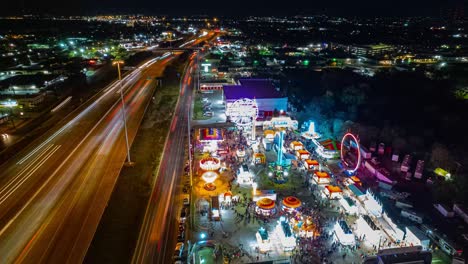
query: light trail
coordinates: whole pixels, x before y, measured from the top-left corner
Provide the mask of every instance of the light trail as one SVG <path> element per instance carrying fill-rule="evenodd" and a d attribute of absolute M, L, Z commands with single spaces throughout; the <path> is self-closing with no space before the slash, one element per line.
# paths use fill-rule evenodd
<path fill-rule="evenodd" d="M 51 150 L 51 151 L 46 154 L 32 169 L 32 170 L 27 173 L 24 177 L 15 184 L 13 188 L 9 189 L 7 193 L 0 198 L 0 205 L 4 202 L 28 179 L 55 153 L 61 146 L 62 145 L 55 145 Z"/>

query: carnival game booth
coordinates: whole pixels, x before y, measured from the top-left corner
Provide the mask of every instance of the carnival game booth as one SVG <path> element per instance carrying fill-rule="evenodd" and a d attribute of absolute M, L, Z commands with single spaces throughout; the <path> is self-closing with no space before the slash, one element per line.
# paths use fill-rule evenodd
<path fill-rule="evenodd" d="M 299 199 L 293 196 L 287 196 L 289 197 L 285 197 L 282 202 L 282 209 L 284 212 L 291 213 L 298 210 L 301 207 L 302 203 Z"/>
<path fill-rule="evenodd" d="M 222 130 L 217 128 L 202 128 L 198 130 L 198 141 L 201 143 L 203 148 L 203 152 L 212 152 L 217 151 L 218 147 L 218 143 L 223 141 L 224 139 L 224 135 Z"/>
<path fill-rule="evenodd" d="M 267 198 L 262 198 L 256 202 L 256 206 L 255 211 L 257 215 L 265 216 L 268 217 L 274 215 L 276 212 L 276 204 L 274 200 Z"/>
<path fill-rule="evenodd" d="M 317 184 L 328 184 L 331 182 L 331 178 L 329 174 L 327 172 L 321 171 L 315 171 L 313 176 L 312 178 L 314 183 Z"/>
<path fill-rule="evenodd" d="M 306 160 L 310 158 L 310 153 L 306 150 L 297 150 L 296 152 L 296 156 L 300 159 L 302 160 Z"/>
<path fill-rule="evenodd" d="M 325 197 L 332 200 L 333 199 L 337 199 L 341 198 L 342 194 L 342 191 L 340 187 L 331 185 L 328 185 L 323 189 L 323 193 Z"/>
<path fill-rule="evenodd" d="M 296 245 L 296 239 L 293 233 L 292 232 L 290 224 L 288 222 L 285 217 L 281 217 L 278 221 L 278 225 L 276 226 L 275 231 L 279 238 L 284 251 L 290 251 L 294 249 Z"/>
<path fill-rule="evenodd" d="M 312 171 L 313 170 L 319 170 L 320 165 L 318 161 L 316 160 L 306 159 L 303 164 L 304 164 L 306 170 Z"/>
<path fill-rule="evenodd" d="M 263 253 L 267 252 L 271 250 L 271 246 L 270 239 L 268 233 L 264 227 L 260 227 L 258 231 L 256 233 L 256 238 L 260 252 Z"/>
<path fill-rule="evenodd" d="M 355 237 L 348 225 L 344 220 L 339 220 L 335 225 L 334 229 L 334 233 L 338 241 L 343 245 L 347 246 L 351 246 L 355 244 Z"/>
<path fill-rule="evenodd" d="M 290 144 L 290 148 L 295 151 L 302 150 L 304 149 L 304 147 L 302 143 L 298 141 L 292 141 Z"/>
<path fill-rule="evenodd" d="M 340 157 L 341 145 L 341 143 L 335 140 L 329 139 L 318 141 L 320 140 L 312 139 L 312 141 L 316 147 L 315 151 L 322 157 L 328 159 L 332 159 Z"/>
<path fill-rule="evenodd" d="M 365 243 L 369 243 L 369 244 L 374 246 L 378 246 L 382 236 L 380 229 L 379 229 L 368 215 L 362 215 L 357 219 L 356 224 L 356 235 Z"/>
<path fill-rule="evenodd" d="M 261 164 L 265 164 L 266 162 L 266 158 L 265 154 L 261 153 L 254 153 L 253 156 L 253 161 L 255 165 Z"/>
<path fill-rule="evenodd" d="M 339 200 L 341 205 L 347 214 L 353 215 L 357 215 L 358 213 L 358 209 L 355 202 L 352 198 L 346 196 L 344 197 L 343 197 Z"/>

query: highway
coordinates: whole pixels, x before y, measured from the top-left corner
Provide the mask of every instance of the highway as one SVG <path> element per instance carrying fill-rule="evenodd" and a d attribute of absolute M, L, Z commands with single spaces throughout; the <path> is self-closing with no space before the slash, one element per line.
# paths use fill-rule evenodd
<path fill-rule="evenodd" d="M 60 122 L 52 129 L 2 165 L 0 169 L 0 255 L 3 263 L 81 263 L 85 255 L 125 160 L 126 154 L 120 98 L 120 83 L 115 82 L 97 94 Z M 133 140 L 156 86 L 154 79 L 161 76 L 166 65 L 181 52 L 174 52 L 165 54 L 143 64 L 122 79 L 130 144 Z M 193 42 L 193 46 L 198 44 L 203 38 Z"/>
<path fill-rule="evenodd" d="M 3 261 L 22 263 L 51 263 L 80 262 L 84 257 L 109 198 L 126 156 L 119 91 L 120 87 L 117 81 L 98 94 L 86 105 L 66 118 L 53 129 L 3 165 L 0 169 L 0 253 Z M 155 88 L 154 78 L 148 81 L 148 77 L 160 76 L 164 67 L 175 57 L 171 57 L 150 61 L 125 77 L 122 85 L 125 91 L 126 111 L 128 119 L 129 137 L 133 140 L 147 104 L 151 97 Z"/>
<path fill-rule="evenodd" d="M 177 241 L 178 219 L 182 207 L 181 186 L 181 179 L 185 162 L 184 155 L 187 149 L 188 137 L 188 118 L 194 82 L 191 74 L 195 72 L 195 60 L 193 56 L 182 78 L 179 98 L 166 142 L 158 173 L 147 208 L 132 261 L 132 263 L 172 263 L 173 252 Z M 206 36 L 209 42 L 217 36 L 211 32 Z"/>

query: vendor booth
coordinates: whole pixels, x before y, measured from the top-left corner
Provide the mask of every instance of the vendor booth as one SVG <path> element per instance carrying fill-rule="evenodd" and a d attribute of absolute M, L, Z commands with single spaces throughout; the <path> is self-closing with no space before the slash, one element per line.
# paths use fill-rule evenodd
<path fill-rule="evenodd" d="M 265 164 L 266 162 L 266 158 L 265 154 L 261 153 L 254 153 L 253 158 L 254 164 L 258 165 L 259 164 Z"/>
<path fill-rule="evenodd" d="M 342 191 L 340 187 L 331 185 L 326 185 L 323 191 L 324 196 L 330 199 L 337 199 L 341 197 L 342 193 Z"/>
<path fill-rule="evenodd" d="M 331 179 L 330 180 L 330 176 L 327 172 L 321 171 L 315 171 L 313 176 L 312 178 L 315 184 L 329 184 Z"/>
<path fill-rule="evenodd" d="M 303 164 L 304 164 L 306 170 L 310 170 L 308 171 L 315 170 L 319 170 L 319 162 L 316 160 L 306 159 Z"/>
<path fill-rule="evenodd" d="M 304 147 L 302 143 L 298 141 L 292 141 L 290 144 L 290 148 L 295 151 L 304 149 Z"/>
<path fill-rule="evenodd" d="M 310 153 L 306 150 L 297 150 L 296 152 L 296 156 L 300 159 L 302 160 L 306 160 L 310 158 Z"/>

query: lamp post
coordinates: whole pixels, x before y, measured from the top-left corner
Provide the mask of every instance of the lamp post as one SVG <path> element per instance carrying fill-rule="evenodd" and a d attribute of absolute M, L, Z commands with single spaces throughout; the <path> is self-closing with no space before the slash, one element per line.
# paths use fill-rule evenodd
<path fill-rule="evenodd" d="M 119 84 L 120 88 L 120 94 L 122 106 L 122 116 L 124 125 L 124 129 L 126 142 L 127 156 L 127 160 L 126 165 L 132 165 L 130 154 L 130 150 L 129 145 L 127 128 L 126 121 L 125 106 L 123 94 L 123 88 L 121 74 L 120 64 L 122 64 L 125 62 L 121 60 L 117 60 L 112 63 L 113 65 L 117 65 L 118 75 Z"/>

